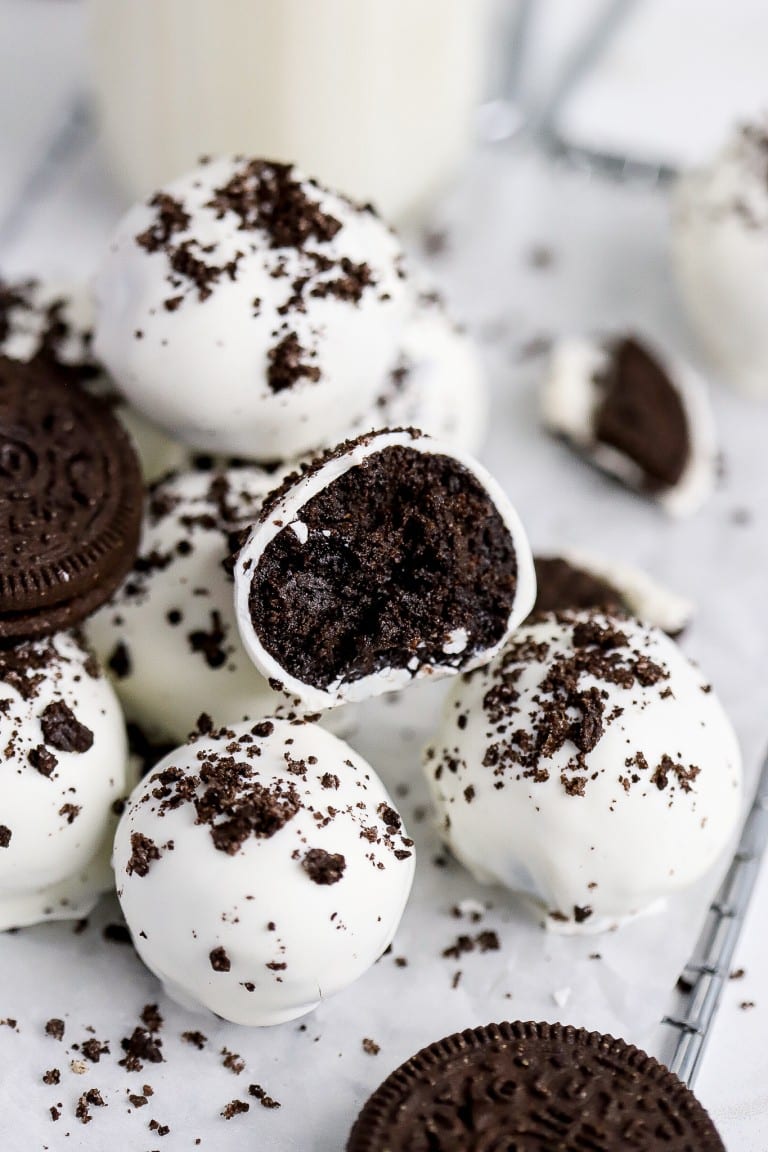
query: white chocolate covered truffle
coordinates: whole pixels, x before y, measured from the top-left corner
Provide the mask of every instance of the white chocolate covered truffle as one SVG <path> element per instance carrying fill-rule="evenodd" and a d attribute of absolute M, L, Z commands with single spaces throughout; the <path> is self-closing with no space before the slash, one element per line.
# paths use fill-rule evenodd
<path fill-rule="evenodd" d="M 266 720 L 205 734 L 171 754 L 137 787 L 121 820 L 115 840 L 114 863 L 120 902 L 139 954 L 174 999 L 191 1008 L 207 1008 L 227 1020 L 246 1025 L 272 1025 L 300 1017 L 362 975 L 390 945 L 402 915 L 414 874 L 413 846 L 384 788 L 370 766 L 346 744 L 312 723 Z"/>
<path fill-rule="evenodd" d="M 632 336 L 615 339 L 565 339 L 555 346 L 541 395 L 542 415 L 545 426 L 562 437 L 597 466 L 634 489 L 658 501 L 673 516 L 683 516 L 695 512 L 711 493 L 715 480 L 717 452 L 713 417 L 705 385 L 687 364 L 664 356 Z"/>
<path fill-rule="evenodd" d="M 562 931 L 598 931 L 613 927 L 700 878 L 721 854 L 738 821 L 741 796 L 741 759 L 733 729 L 710 685 L 664 632 L 630 619 L 583 612 L 549 616 L 521 628 L 492 664 L 457 682 L 448 700 L 441 729 L 425 756 L 425 766 L 443 837 L 454 854 L 481 882 L 500 883 L 533 899 L 545 911 L 547 927 Z"/>
<path fill-rule="evenodd" d="M 672 260 L 677 285 L 692 328 L 719 379 L 753 397 L 768 397 L 768 121 L 738 129 L 708 166 L 684 175 L 675 188 L 672 217 Z"/>
<path fill-rule="evenodd" d="M 192 729 L 201 713 L 210 713 L 218 723 L 232 723 L 271 712 L 280 700 L 254 667 L 241 644 L 235 620 L 232 577 L 226 569 L 233 534 L 256 519 L 264 497 L 280 479 L 265 469 L 253 466 L 224 471 L 192 471 L 171 476 L 154 487 L 149 494 L 139 554 L 132 572 L 112 600 L 86 623 L 89 638 L 112 676 L 129 720 L 136 722 L 151 741 L 181 743 Z"/>
<path fill-rule="evenodd" d="M 151 482 L 186 463 L 188 453 L 185 447 L 118 397 L 107 375 L 94 356 L 92 347 L 93 313 L 92 302 L 84 287 L 72 285 L 65 287 L 32 279 L 10 283 L 0 282 L 0 354 L 25 362 L 39 360 L 54 368 L 66 378 L 113 403 L 116 413 L 134 441 L 146 481 Z"/>
<path fill-rule="evenodd" d="M 0 810 L 0 930 L 49 920 L 79 918 L 92 908 L 101 893 L 113 887 L 109 858 L 118 808 L 135 781 L 129 773 L 123 717 L 115 695 L 92 655 L 73 632 L 65 632 L 44 640 L 31 641 L 0 650 L 0 744 L 2 748 Z"/>
<path fill-rule="evenodd" d="M 271 495 L 239 553 L 235 566 L 237 624 L 245 647 L 263 675 L 311 709 L 323 709 L 401 688 L 416 677 L 452 675 L 488 662 L 532 607 L 535 593 L 532 557 L 524 530 L 505 493 L 477 462 L 412 429 L 375 433 L 344 444 L 290 477 Z"/>
<path fill-rule="evenodd" d="M 97 278 L 95 348 L 125 395 L 141 411 L 198 449 L 264 461 L 285 460 L 345 435 L 350 424 L 368 408 L 394 362 L 402 328 L 412 303 L 398 240 L 373 211 L 326 190 L 289 165 L 228 157 L 205 163 L 130 210 L 119 225 Z"/>
<path fill-rule="evenodd" d="M 398 360 L 371 408 L 347 431 L 350 438 L 378 429 L 389 428 L 414 427 L 455 448 L 474 454 L 481 448 L 486 433 L 489 403 L 487 383 L 478 351 L 472 340 L 449 317 L 441 300 L 436 295 L 422 293 L 402 336 Z"/>

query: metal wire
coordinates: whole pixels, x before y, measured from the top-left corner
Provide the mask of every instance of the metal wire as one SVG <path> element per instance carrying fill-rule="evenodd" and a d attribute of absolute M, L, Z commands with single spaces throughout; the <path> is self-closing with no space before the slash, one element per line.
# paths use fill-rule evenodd
<path fill-rule="evenodd" d="M 684 1012 L 666 1018 L 661 1022 L 679 1033 L 669 1067 L 689 1086 L 693 1086 L 719 1005 L 725 983 L 728 979 L 735 951 L 751 899 L 768 839 L 768 754 L 764 761 L 751 808 L 744 825 L 739 843 L 725 878 L 709 910 L 703 931 L 690 962 L 686 966 L 683 976 L 691 989 L 684 993 Z"/>

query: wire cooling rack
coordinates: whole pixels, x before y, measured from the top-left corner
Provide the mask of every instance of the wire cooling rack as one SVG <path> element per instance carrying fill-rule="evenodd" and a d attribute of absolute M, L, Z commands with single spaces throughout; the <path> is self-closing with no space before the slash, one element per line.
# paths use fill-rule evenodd
<path fill-rule="evenodd" d="M 766 755 L 755 792 L 753 802 L 745 822 L 738 845 L 718 894 L 710 906 L 702 933 L 692 956 L 685 968 L 680 983 L 680 1010 L 661 1022 L 678 1032 L 669 1066 L 690 1087 L 695 1081 L 718 1008 L 725 983 L 729 977 L 735 950 L 750 903 L 768 839 L 768 755 Z"/>

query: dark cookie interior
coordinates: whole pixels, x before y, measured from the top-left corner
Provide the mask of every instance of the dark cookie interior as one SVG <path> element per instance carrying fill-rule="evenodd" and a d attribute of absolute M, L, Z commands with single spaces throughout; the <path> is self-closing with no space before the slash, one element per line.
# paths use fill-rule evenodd
<path fill-rule="evenodd" d="M 0 358 L 0 552 L 4 559 L 0 575 L 0 636 L 32 636 L 75 623 L 109 596 L 132 563 L 138 543 L 143 497 L 139 464 L 130 440 L 104 403 L 37 366 Z"/>
<path fill-rule="evenodd" d="M 354 1127 L 347 1152 L 516 1152 L 619 1152 L 724 1152 L 724 1147 L 708 1115 L 689 1090 L 665 1067 L 641 1051 L 611 1037 L 559 1025 L 515 1023 L 489 1026 L 458 1034 L 425 1049 L 390 1076 L 368 1102 Z"/>
<path fill-rule="evenodd" d="M 608 612 L 627 611 L 627 606 L 621 594 L 611 583 L 584 569 L 573 565 L 561 557 L 539 557 L 534 558 L 537 586 L 537 595 L 532 615 L 569 609 L 598 608 Z"/>
<path fill-rule="evenodd" d="M 660 364 L 648 350 L 633 338 L 626 338 L 613 347 L 610 367 L 599 383 L 604 393 L 596 415 L 595 433 L 597 440 L 616 449 L 634 461 L 643 472 L 645 488 L 650 494 L 672 488 L 680 481 L 689 460 L 691 448 L 686 413 L 679 393 Z"/>
<path fill-rule="evenodd" d="M 510 532 L 482 484 L 461 464 L 448 456 L 424 453 L 405 446 L 391 446 L 374 453 L 330 484 L 301 508 L 298 517 L 309 529 L 305 544 L 287 526 L 268 544 L 253 575 L 249 603 L 254 628 L 265 648 L 293 678 L 322 689 L 336 681 L 351 682 L 388 667 L 417 669 L 421 664 L 463 666 L 474 654 L 497 643 L 505 633 L 517 586 L 516 556 Z M 464 627 L 470 639 L 461 653 L 443 652 L 451 631 Z"/>

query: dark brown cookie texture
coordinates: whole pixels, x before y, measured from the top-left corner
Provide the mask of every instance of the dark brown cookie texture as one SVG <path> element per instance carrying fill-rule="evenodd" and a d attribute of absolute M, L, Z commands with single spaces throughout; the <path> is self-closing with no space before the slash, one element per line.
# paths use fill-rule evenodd
<path fill-rule="evenodd" d="M 726 1152 L 706 1111 L 682 1082 L 660 1063 L 633 1046 L 609 1036 L 563 1025 L 515 1022 L 463 1031 L 427 1047 L 391 1074 L 365 1105 L 352 1130 L 346 1152 Z"/>
<path fill-rule="evenodd" d="M 643 473 L 645 491 L 652 494 L 673 488 L 681 479 L 690 459 L 691 447 L 687 415 L 679 392 L 662 365 L 650 349 L 633 337 L 628 337 L 617 342 L 612 348 L 609 369 L 600 381 L 602 398 L 595 417 L 595 436 L 598 441 L 615 449 L 633 461 Z"/>
<path fill-rule="evenodd" d="M 504 639 L 517 589 L 517 558 L 511 532 L 494 502 L 477 477 L 455 458 L 396 444 L 385 446 L 331 481 L 299 509 L 307 538 L 282 530 L 268 544 L 251 578 L 249 604 L 252 625 L 266 650 L 298 681 L 326 691 L 332 683 L 349 683 L 388 668 L 418 670 L 422 665 L 460 667 Z M 467 645 L 457 652 L 446 646 L 446 636 L 455 628 L 466 630 Z M 292 476 L 279 493 L 290 490 Z"/>
<path fill-rule="evenodd" d="M 555 611 L 597 608 L 609 612 L 627 611 L 628 607 L 619 590 L 608 581 L 560 557 L 535 556 L 534 561 L 537 584 L 537 592 L 533 615 Z"/>
<path fill-rule="evenodd" d="M 40 364 L 27 364 L 0 357 L 0 642 L 42 636 L 76 625 L 108 599 L 131 567 L 138 545 L 143 503 L 143 488 L 139 462 L 130 440 L 105 403 L 56 376 Z"/>

